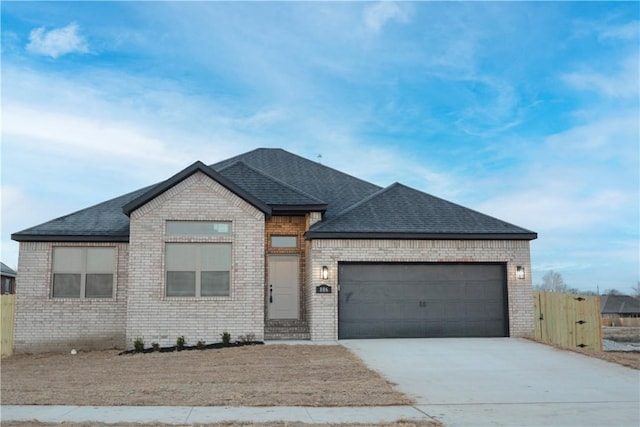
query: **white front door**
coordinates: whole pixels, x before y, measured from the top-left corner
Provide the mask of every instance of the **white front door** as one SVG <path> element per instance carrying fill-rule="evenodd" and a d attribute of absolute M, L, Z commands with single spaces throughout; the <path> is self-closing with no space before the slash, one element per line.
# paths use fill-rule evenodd
<path fill-rule="evenodd" d="M 268 257 L 268 319 L 299 319 L 299 261 L 297 255 L 272 255 Z"/>

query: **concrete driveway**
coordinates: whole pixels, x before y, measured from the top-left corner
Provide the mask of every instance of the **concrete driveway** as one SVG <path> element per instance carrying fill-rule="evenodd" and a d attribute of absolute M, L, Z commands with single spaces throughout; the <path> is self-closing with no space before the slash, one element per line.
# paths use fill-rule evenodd
<path fill-rule="evenodd" d="M 367 363 L 417 402 L 416 408 L 450 426 L 640 426 L 640 371 L 522 339 L 496 338 L 468 339 L 403 339 L 341 340 L 340 344 L 350 349 Z"/>

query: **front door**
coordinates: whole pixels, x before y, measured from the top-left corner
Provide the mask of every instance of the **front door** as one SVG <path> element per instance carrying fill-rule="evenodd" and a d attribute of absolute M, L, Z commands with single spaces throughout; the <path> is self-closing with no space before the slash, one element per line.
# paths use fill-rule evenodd
<path fill-rule="evenodd" d="M 268 257 L 268 288 L 267 292 L 268 302 L 268 319 L 299 319 L 299 263 L 297 255 L 272 255 Z"/>

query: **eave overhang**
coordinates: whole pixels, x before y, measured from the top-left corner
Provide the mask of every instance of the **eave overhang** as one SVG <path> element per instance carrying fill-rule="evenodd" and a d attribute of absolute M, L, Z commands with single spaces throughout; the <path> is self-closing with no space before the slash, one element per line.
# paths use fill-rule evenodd
<path fill-rule="evenodd" d="M 10 236 L 12 240 L 20 242 L 129 242 L 129 235 L 64 235 L 42 234 L 29 234 L 15 233 Z"/>
<path fill-rule="evenodd" d="M 291 214 L 294 215 L 298 215 L 307 213 L 312 212 L 319 212 L 324 213 L 327 209 L 327 204 L 320 204 L 316 205 L 269 205 L 272 209 L 272 214 L 285 215 Z"/>
<path fill-rule="evenodd" d="M 427 233 L 405 232 L 333 232 L 307 231 L 304 236 L 306 240 L 319 239 L 347 239 L 351 240 L 364 239 L 369 240 L 373 239 L 388 240 L 530 240 L 528 241 L 537 239 L 537 233 Z"/>

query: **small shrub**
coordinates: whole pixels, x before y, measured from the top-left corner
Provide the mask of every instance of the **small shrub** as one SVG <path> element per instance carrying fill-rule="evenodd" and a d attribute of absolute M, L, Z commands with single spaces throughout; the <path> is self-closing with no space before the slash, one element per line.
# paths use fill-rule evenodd
<path fill-rule="evenodd" d="M 179 336 L 176 340 L 176 346 L 178 350 L 180 350 L 184 349 L 185 343 L 185 337 L 183 336 Z"/>
<path fill-rule="evenodd" d="M 154 351 L 156 352 L 160 351 L 160 344 L 156 342 L 153 342 L 151 345 Z"/>
<path fill-rule="evenodd" d="M 247 334 L 239 336 L 238 338 L 240 342 L 245 343 L 250 343 L 255 341 L 255 334 L 251 333 L 247 333 Z"/>
<path fill-rule="evenodd" d="M 196 345 L 199 350 L 204 350 L 206 347 L 206 342 L 203 340 L 198 340 Z"/>
<path fill-rule="evenodd" d="M 230 343 L 231 339 L 231 335 L 227 332 L 223 332 L 221 335 L 222 340 L 223 344 L 227 345 Z"/>
<path fill-rule="evenodd" d="M 138 352 L 142 352 L 144 349 L 144 342 L 142 338 L 141 337 L 137 337 L 134 341 L 134 349 Z"/>

